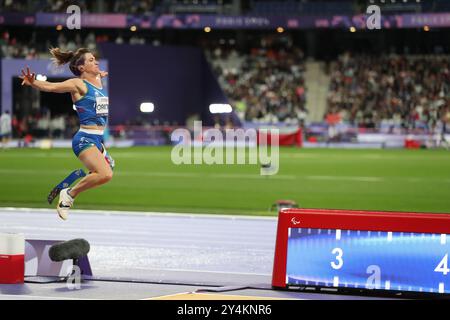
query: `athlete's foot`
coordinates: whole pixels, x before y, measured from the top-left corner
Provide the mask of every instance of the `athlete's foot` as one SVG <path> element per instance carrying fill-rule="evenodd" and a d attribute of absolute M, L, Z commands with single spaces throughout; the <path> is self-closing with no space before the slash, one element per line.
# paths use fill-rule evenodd
<path fill-rule="evenodd" d="M 68 216 L 70 208 L 72 207 L 74 200 L 69 194 L 69 187 L 65 189 L 61 190 L 57 207 L 57 212 L 61 219 L 66 220 Z"/>

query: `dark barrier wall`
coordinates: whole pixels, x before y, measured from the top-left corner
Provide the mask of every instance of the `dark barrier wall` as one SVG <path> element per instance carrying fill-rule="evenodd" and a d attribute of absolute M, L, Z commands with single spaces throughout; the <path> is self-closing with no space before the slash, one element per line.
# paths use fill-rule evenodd
<path fill-rule="evenodd" d="M 204 125 L 214 125 L 212 116 L 209 112 L 209 103 L 227 103 L 227 100 L 216 79 L 213 75 L 203 53 L 200 49 L 187 47 L 159 47 L 136 45 L 101 44 L 101 57 L 108 60 L 109 70 L 110 121 L 112 125 L 122 124 L 127 120 L 132 120 L 141 117 L 151 122 L 158 119 L 161 124 L 167 121 L 171 124 L 175 122 L 184 126 L 186 118 L 194 113 L 198 113 Z M 139 107 L 142 102 L 152 102 L 155 106 L 155 112 L 148 114 L 141 113 Z"/>

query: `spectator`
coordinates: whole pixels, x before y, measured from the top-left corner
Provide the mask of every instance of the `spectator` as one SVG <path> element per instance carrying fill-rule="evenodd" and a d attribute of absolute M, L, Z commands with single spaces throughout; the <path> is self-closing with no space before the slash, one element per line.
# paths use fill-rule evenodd
<path fill-rule="evenodd" d="M 389 123 L 390 130 L 399 126 L 406 129 L 426 129 L 431 130 L 432 123 L 436 122 L 439 111 L 445 105 L 450 93 L 449 57 L 444 57 L 436 55 L 426 57 L 405 55 L 399 56 L 353 56 L 346 52 L 331 66 L 331 81 L 328 98 L 328 110 L 337 108 L 348 122 L 363 128 L 380 128 L 382 123 L 384 127 Z"/>
<path fill-rule="evenodd" d="M 0 119 L 0 138 L 2 143 L 2 147 L 3 149 L 7 147 L 10 140 L 12 136 L 12 120 L 8 110 L 6 111 L 1 114 Z"/>
<path fill-rule="evenodd" d="M 306 94 L 303 75 L 305 69 L 302 51 L 298 48 L 292 47 L 289 40 L 277 41 L 270 37 L 261 39 L 261 46 L 252 48 L 249 53 L 239 52 L 235 50 L 229 50 L 218 47 L 209 50 L 207 54 L 221 85 L 241 120 L 250 121 L 275 123 L 280 122 L 292 122 L 298 110 L 305 110 Z"/>

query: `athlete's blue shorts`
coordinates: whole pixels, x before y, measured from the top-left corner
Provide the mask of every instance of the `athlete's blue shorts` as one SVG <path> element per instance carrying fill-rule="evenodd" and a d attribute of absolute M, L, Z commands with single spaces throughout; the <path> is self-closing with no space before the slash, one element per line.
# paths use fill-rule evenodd
<path fill-rule="evenodd" d="M 107 151 L 103 144 L 104 142 L 103 134 L 95 134 L 84 132 L 80 130 L 75 135 L 72 140 L 72 149 L 74 153 L 77 157 L 85 150 L 91 147 L 95 146 L 104 155 L 106 160 L 111 167 L 114 168 L 114 161 Z"/>

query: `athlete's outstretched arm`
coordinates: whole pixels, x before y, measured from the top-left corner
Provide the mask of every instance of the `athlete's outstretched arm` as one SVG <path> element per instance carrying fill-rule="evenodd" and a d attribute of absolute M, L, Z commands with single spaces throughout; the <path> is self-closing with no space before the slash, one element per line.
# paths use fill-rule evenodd
<path fill-rule="evenodd" d="M 23 81 L 22 80 L 22 85 L 28 85 L 39 90 L 47 92 L 62 93 L 72 93 L 79 92 L 78 84 L 79 80 L 77 79 L 71 79 L 61 82 L 56 83 L 45 81 L 40 81 L 35 79 L 35 73 L 31 73 L 28 67 L 26 73 L 22 69 L 22 76 L 20 77 Z"/>

